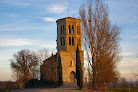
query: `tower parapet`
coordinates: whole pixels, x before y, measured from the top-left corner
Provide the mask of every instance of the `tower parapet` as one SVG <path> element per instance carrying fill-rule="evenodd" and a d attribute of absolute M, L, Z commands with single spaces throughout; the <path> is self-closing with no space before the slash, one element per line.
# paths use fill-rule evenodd
<path fill-rule="evenodd" d="M 80 27 L 81 20 L 74 18 L 70 17 L 66 17 L 66 18 L 59 19 L 56 21 L 57 25 L 57 48 L 58 52 L 60 50 L 64 50 L 68 51 L 72 50 L 76 50 L 78 44 L 80 51 L 81 49 L 81 25 Z"/>

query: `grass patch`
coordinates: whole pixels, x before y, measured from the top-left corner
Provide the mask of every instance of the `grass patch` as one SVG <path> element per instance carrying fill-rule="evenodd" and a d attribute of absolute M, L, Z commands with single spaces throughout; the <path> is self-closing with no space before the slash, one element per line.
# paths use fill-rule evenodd
<path fill-rule="evenodd" d="M 112 88 L 108 89 L 108 91 L 119 92 L 129 92 L 129 88 Z M 130 88 L 130 92 L 138 92 L 138 88 Z"/>

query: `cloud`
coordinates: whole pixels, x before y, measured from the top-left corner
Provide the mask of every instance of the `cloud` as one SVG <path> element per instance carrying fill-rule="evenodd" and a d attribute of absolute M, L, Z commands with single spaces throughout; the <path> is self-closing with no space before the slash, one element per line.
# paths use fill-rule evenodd
<path fill-rule="evenodd" d="M 35 18 L 39 18 L 45 21 L 52 22 L 54 22 L 58 19 L 51 17 L 37 17 Z"/>
<path fill-rule="evenodd" d="M 1 36 L 0 39 L 1 39 L 0 42 L 0 47 L 8 47 L 13 46 L 11 47 L 16 46 L 16 47 L 19 46 L 35 46 L 43 48 L 42 47 L 53 49 L 56 49 L 56 41 L 48 41 L 38 40 L 34 40 L 26 38 L 22 38 L 14 36 Z"/>
<path fill-rule="evenodd" d="M 138 64 L 138 60 L 135 58 L 124 58 L 119 62 L 118 66 L 119 70 L 124 70 L 133 71 L 137 70 Z"/>
<path fill-rule="evenodd" d="M 35 43 L 33 44 L 41 47 L 44 47 L 50 49 L 56 49 L 56 45 L 57 47 L 56 42 L 57 41 L 46 41 L 42 42 L 38 41 Z"/>
<path fill-rule="evenodd" d="M 134 52 L 124 52 L 120 54 L 123 56 L 129 56 L 136 55 L 136 53 Z"/>
<path fill-rule="evenodd" d="M 135 58 L 124 58 L 119 62 L 118 67 L 118 69 L 121 74 L 121 76 L 126 78 L 128 80 L 132 79 L 135 80 L 136 80 L 136 79 L 133 74 L 133 73 L 137 71 L 138 64 L 138 60 Z"/>
<path fill-rule="evenodd" d="M 0 25 L 0 31 L 15 31 L 26 30 L 30 28 L 30 26 L 26 25 L 25 26 L 26 20 L 21 20 L 19 21 L 15 21 L 7 23 L 9 22 L 5 23 L 7 24 Z M 15 17 L 16 15 L 16 14 L 14 15 L 13 13 L 12 17 Z M 33 28 L 32 26 L 31 28 Z M 9 14 L 8 13 L 8 15 L 9 15 Z M 11 16 L 11 15 L 10 14 L 10 16 Z M 17 16 L 18 16 L 19 15 L 17 15 Z"/>
<path fill-rule="evenodd" d="M 7 46 L 5 47 L 10 46 L 19 46 L 32 45 L 32 41 L 31 41 L 27 39 L 23 39 L 18 38 L 14 39 L 1 39 L 0 44 L 1 47 L 4 47 Z"/>
<path fill-rule="evenodd" d="M 67 8 L 67 6 L 63 4 L 51 4 L 53 5 L 49 5 L 47 11 L 48 9 L 48 13 L 60 13 L 64 12 Z"/>

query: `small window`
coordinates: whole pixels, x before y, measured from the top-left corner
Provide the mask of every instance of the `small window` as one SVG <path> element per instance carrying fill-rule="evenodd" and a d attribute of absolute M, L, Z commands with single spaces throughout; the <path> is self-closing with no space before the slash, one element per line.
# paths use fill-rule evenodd
<path fill-rule="evenodd" d="M 71 45 L 71 37 L 69 37 L 69 45 Z"/>
<path fill-rule="evenodd" d="M 64 34 L 66 34 L 66 25 L 64 25 Z"/>
<path fill-rule="evenodd" d="M 62 33 L 62 24 L 61 26 L 61 35 Z"/>
<path fill-rule="evenodd" d="M 61 42 L 61 47 L 62 45 L 62 37 L 60 38 Z"/>
<path fill-rule="evenodd" d="M 72 45 L 74 45 L 74 37 L 72 37 Z"/>
<path fill-rule="evenodd" d="M 63 37 L 63 46 L 65 46 L 65 37 Z"/>
<path fill-rule="evenodd" d="M 71 25 L 69 25 L 68 33 L 71 33 Z"/>
<path fill-rule="evenodd" d="M 72 25 L 72 35 L 74 32 L 74 25 Z"/>
<path fill-rule="evenodd" d="M 70 62 L 70 66 L 72 66 L 72 59 Z"/>
<path fill-rule="evenodd" d="M 63 34 L 65 34 L 64 24 L 63 27 Z"/>

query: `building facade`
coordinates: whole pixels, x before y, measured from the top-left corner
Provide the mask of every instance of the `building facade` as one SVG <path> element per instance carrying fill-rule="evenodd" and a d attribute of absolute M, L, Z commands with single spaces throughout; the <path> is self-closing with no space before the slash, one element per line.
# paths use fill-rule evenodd
<path fill-rule="evenodd" d="M 63 82 L 76 82 L 76 77 L 75 79 L 76 73 L 76 50 L 78 45 L 80 52 L 80 59 L 82 63 L 83 70 L 84 72 L 84 55 L 82 50 L 81 39 L 81 25 L 80 27 L 81 20 L 75 18 L 69 17 L 65 17 L 67 18 L 59 19 L 56 21 L 57 25 L 57 51 L 56 58 L 57 56 L 56 64 L 58 61 L 59 54 L 61 58 L 62 72 Z M 46 76 L 47 73 L 51 72 L 49 71 L 50 72 L 46 72 L 44 73 L 43 71 L 43 74 L 45 74 L 45 75 L 44 75 L 40 74 L 43 76 Z M 42 66 L 44 69 L 45 62 L 50 62 L 47 60 L 45 60 L 44 64 Z M 57 76 L 57 81 L 58 79 L 58 75 L 56 72 L 57 75 L 54 76 Z"/>

